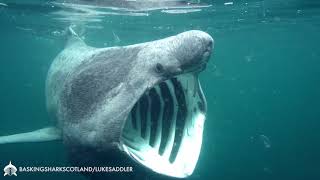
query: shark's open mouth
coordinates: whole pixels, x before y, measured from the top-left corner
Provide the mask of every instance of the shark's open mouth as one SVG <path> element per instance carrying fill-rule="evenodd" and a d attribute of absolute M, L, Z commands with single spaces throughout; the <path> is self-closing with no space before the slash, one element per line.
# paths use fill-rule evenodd
<path fill-rule="evenodd" d="M 127 120 L 121 136 L 121 146 L 126 153 L 135 160 L 144 166 L 158 173 L 175 177 L 186 177 L 192 174 L 197 162 L 201 148 L 203 127 L 205 118 L 206 108 L 206 102 L 197 76 L 192 73 L 188 73 L 170 79 L 160 83 L 143 94 L 132 110 Z"/>

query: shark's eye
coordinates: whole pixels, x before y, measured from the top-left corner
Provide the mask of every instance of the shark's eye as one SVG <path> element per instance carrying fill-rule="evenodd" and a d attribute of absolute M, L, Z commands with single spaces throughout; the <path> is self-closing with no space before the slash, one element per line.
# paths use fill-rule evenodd
<path fill-rule="evenodd" d="M 155 67 L 156 72 L 158 73 L 162 73 L 164 70 L 164 68 L 162 64 L 158 63 L 157 63 Z"/>

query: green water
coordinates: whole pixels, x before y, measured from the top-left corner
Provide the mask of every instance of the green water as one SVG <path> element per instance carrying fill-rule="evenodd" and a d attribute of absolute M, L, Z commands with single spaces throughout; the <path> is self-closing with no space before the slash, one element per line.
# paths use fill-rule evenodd
<path fill-rule="evenodd" d="M 234 1 L 232 5 L 224 5 L 225 1 L 206 1 L 213 6 L 195 12 L 175 14 L 160 12 L 163 10 L 145 11 L 134 14 L 111 15 L 116 11 L 95 9 L 99 12 L 110 12 L 102 14 L 90 14 L 62 8 L 40 1 L 1 1 L 9 6 L 0 5 L 0 85 L 0 135 L 4 135 L 28 131 L 49 125 L 50 121 L 45 108 L 44 86 L 47 71 L 53 59 L 64 47 L 66 39 L 66 29 L 72 22 L 84 26 L 82 36 L 89 45 L 99 47 L 125 45 L 159 39 L 188 30 L 197 29 L 208 32 L 215 40 L 214 51 L 206 70 L 201 74 L 201 83 L 208 102 L 208 111 L 201 154 L 196 168 L 190 179 L 235 180 L 282 180 L 286 179 L 295 180 L 320 180 L 320 122 L 320 4 L 317 0 L 249 1 Z M 11 160 L 15 166 L 69 166 L 62 142 L 10 144 L 0 146 L 0 170 Z M 86 179 L 81 175 L 74 173 L 22 173 L 15 177 L 3 177 L 0 173 L 0 179 L 59 179 L 63 178 L 76 179 Z M 146 179 L 161 179 L 156 175 L 144 177 Z"/>

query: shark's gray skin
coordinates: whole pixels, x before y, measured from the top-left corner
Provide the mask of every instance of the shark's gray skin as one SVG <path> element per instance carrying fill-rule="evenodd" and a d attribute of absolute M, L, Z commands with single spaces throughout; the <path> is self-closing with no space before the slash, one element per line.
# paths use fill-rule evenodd
<path fill-rule="evenodd" d="M 202 134 L 206 111 L 206 102 L 198 78 L 198 74 L 205 69 L 213 47 L 213 38 L 205 32 L 194 30 L 185 32 L 160 40 L 121 47 L 95 48 L 87 45 L 71 30 L 73 34 L 66 47 L 54 60 L 49 70 L 46 82 L 46 90 L 47 106 L 49 113 L 53 115 L 57 121 L 56 126 L 37 130 L 32 132 L 0 137 L 0 143 L 44 141 L 62 139 L 67 150 L 72 164 L 76 166 L 101 165 L 109 165 L 110 160 L 117 156 L 131 159 L 138 164 L 161 174 L 176 177 L 186 177 L 192 174 L 199 156 L 202 139 Z"/>

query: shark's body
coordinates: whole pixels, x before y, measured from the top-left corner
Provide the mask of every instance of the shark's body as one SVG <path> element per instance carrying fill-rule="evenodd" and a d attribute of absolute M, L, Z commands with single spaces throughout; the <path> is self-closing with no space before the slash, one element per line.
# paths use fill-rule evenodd
<path fill-rule="evenodd" d="M 200 31 L 189 31 L 167 38 L 150 42 L 121 47 L 101 48 L 90 47 L 74 34 L 63 51 L 56 57 L 49 70 L 46 82 L 46 91 L 48 112 L 55 117 L 57 123 L 55 127 L 46 128 L 32 132 L 0 137 L 0 143 L 27 142 L 32 142 L 62 139 L 73 165 L 81 166 L 96 165 L 107 165 L 116 156 L 129 158 L 141 165 L 161 174 L 176 177 L 187 177 L 193 172 L 200 152 L 202 137 L 202 133 L 206 110 L 206 103 L 197 76 L 205 67 L 211 53 L 213 41 L 209 35 Z"/>

